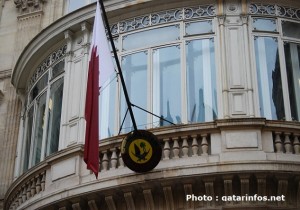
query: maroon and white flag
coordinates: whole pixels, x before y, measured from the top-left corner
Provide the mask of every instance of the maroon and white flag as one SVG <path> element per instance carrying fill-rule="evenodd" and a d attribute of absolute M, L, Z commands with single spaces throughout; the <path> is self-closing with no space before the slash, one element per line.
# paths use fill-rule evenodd
<path fill-rule="evenodd" d="M 111 54 L 108 43 L 98 1 L 97 0 L 97 4 L 92 37 L 91 47 L 89 60 L 88 79 L 87 84 L 86 101 L 85 108 L 86 130 L 84 152 L 84 160 L 87 165 L 87 169 L 89 169 L 95 174 L 96 178 L 98 177 L 99 165 L 99 154 L 98 150 L 99 142 L 99 90 L 101 86 L 110 76 L 114 71 L 114 67 Z"/>

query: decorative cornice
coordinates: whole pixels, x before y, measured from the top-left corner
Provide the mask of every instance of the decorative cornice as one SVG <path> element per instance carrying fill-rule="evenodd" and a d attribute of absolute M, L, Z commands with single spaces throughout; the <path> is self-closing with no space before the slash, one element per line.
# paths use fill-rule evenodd
<path fill-rule="evenodd" d="M 14 0 L 14 2 L 19 11 L 21 15 L 30 13 L 38 11 L 42 11 L 42 5 L 48 0 Z"/>
<path fill-rule="evenodd" d="M 214 17 L 216 14 L 216 6 L 212 4 L 210 5 L 204 5 L 191 7 L 187 7 L 175 9 L 167 10 L 149 14 L 142 16 L 136 17 L 122 21 L 116 23 L 111 26 L 111 30 L 113 35 L 124 33 L 151 26 L 174 22 L 182 20 L 187 20 L 200 18 L 205 17 Z"/>

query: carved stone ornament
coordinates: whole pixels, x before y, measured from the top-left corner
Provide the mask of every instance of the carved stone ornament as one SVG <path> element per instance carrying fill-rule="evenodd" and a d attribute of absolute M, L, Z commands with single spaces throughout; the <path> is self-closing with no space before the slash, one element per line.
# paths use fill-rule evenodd
<path fill-rule="evenodd" d="M 3 99 L 4 99 L 4 95 L 1 89 L 0 92 L 0 105 Z"/>
<path fill-rule="evenodd" d="M 21 14 L 28 13 L 32 12 L 39 11 L 42 9 L 42 4 L 46 2 L 48 0 L 14 0 L 14 2 L 16 6 L 16 8 L 18 8 L 21 13 Z"/>

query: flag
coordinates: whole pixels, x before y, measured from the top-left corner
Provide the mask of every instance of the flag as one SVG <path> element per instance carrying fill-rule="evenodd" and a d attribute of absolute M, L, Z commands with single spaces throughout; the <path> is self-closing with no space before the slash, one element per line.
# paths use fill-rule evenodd
<path fill-rule="evenodd" d="M 99 165 L 99 154 L 98 150 L 99 140 L 99 89 L 103 83 L 107 80 L 114 71 L 114 67 L 107 39 L 103 22 L 100 11 L 99 3 L 97 0 L 97 4 L 92 37 L 90 53 L 89 59 L 88 76 L 86 98 L 85 110 L 86 128 L 85 140 L 84 153 L 84 160 L 87 165 L 87 169 L 89 169 L 95 174 L 96 178 L 98 177 Z"/>

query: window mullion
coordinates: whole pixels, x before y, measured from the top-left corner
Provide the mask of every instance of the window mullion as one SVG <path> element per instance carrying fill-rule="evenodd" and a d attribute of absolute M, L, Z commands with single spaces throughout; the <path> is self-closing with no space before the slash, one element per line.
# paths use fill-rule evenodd
<path fill-rule="evenodd" d="M 117 88 L 116 105 L 117 112 L 116 113 L 115 119 L 117 119 L 115 124 L 116 126 L 115 130 L 117 134 L 118 134 L 121 127 L 122 119 L 123 121 L 123 116 L 121 116 L 121 101 L 122 89 L 120 79 L 119 72 L 118 73 L 117 77 L 118 81 Z M 120 54 L 118 57 L 119 61 L 121 61 L 122 57 Z M 117 70 L 119 71 L 119 69 Z"/>
<path fill-rule="evenodd" d="M 187 95 L 187 79 L 186 60 L 186 42 L 184 41 L 180 44 L 181 52 L 181 56 L 180 54 L 181 60 L 181 96 L 182 94 L 181 103 L 181 108 L 182 106 L 181 113 L 182 123 L 184 124 L 188 123 L 187 114 L 188 107 L 187 109 L 187 100 L 188 102 Z"/>
<path fill-rule="evenodd" d="M 120 84 L 119 74 L 117 74 L 116 83 L 117 83 L 116 86 L 114 94 L 115 96 L 115 101 L 114 108 L 115 112 L 114 119 L 114 135 L 117 135 L 119 133 L 120 125 L 120 112 L 121 114 L 120 108 L 121 110 L 120 99 L 121 96 L 120 91 L 121 91 Z M 118 55 L 119 60 L 121 59 L 121 55 Z"/>
<path fill-rule="evenodd" d="M 148 49 L 147 52 L 147 110 L 151 112 L 152 112 L 153 108 L 152 104 L 153 100 L 152 99 L 153 94 L 152 87 L 153 89 L 152 81 L 153 83 L 152 77 L 153 73 L 152 68 L 152 53 L 151 49 Z M 151 114 L 147 114 L 147 129 L 152 128 L 153 126 L 153 118 Z"/>

